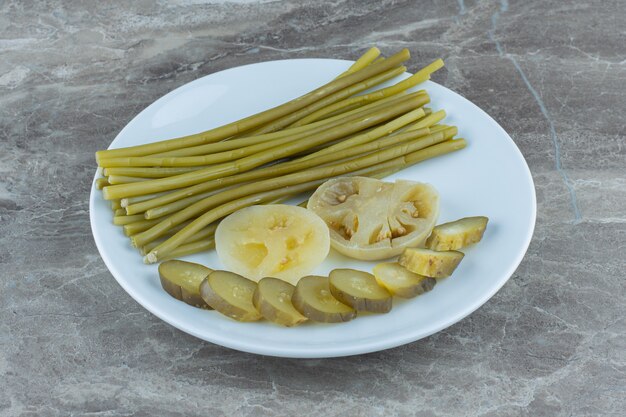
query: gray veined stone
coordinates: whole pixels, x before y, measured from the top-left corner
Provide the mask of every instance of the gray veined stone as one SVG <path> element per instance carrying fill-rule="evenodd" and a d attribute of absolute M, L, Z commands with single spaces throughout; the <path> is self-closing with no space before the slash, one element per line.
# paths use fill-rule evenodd
<path fill-rule="evenodd" d="M 293 415 L 360 416 L 621 416 L 626 408 L 626 130 L 626 52 L 626 7 L 623 2 L 593 1 L 462 2 L 365 1 L 143 1 L 116 3 L 95 1 L 25 2 L 0 1 L 0 416 L 208 416 L 289 416 Z M 527 255 L 510 281 L 486 304 L 463 321 L 424 340 L 384 352 L 330 360 L 289 360 L 249 355 L 199 341 L 160 321 L 135 303 L 113 280 L 93 245 L 88 216 L 88 199 L 94 167 L 93 151 L 105 147 L 135 114 L 169 91 L 200 76 L 231 67 L 260 61 L 308 57 L 354 58 L 374 43 L 387 54 L 405 46 L 413 52 L 411 68 L 443 56 L 447 66 L 433 78 L 481 106 L 510 133 L 529 163 L 537 187 L 538 213 L 536 232 Z"/>

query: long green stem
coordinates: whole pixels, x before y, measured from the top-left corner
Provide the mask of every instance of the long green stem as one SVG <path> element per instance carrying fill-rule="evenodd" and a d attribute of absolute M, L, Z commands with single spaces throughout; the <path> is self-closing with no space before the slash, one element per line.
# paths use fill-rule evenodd
<path fill-rule="evenodd" d="M 164 219 L 159 219 L 145 220 L 146 219 L 128 224 L 123 226 L 124 234 L 129 237 L 133 236 L 146 230 L 147 230 L 158 223 Z M 172 228 L 168 233 L 173 234 L 188 224 L 192 220 L 189 220 L 178 225 Z"/>
<path fill-rule="evenodd" d="M 208 165 L 236 160 L 251 155 L 274 148 L 283 146 L 285 144 L 323 132 L 331 128 L 354 121 L 372 114 L 381 109 L 387 108 L 393 104 L 385 103 L 385 106 L 375 107 L 336 120 L 330 123 L 324 124 L 316 129 L 304 131 L 297 134 L 288 136 L 232 150 L 206 155 L 180 157 L 157 157 L 151 156 L 116 158 L 104 159 L 100 161 L 100 165 L 110 171 L 111 167 L 150 167 L 154 166 L 165 167 L 179 167 Z M 131 178 L 115 176 L 113 179 L 109 178 L 109 183 L 114 184 L 118 184 L 141 181 Z M 419 96 L 423 103 L 427 103 L 427 97 Z M 203 145 L 207 147 L 220 144 L 215 144 Z"/>
<path fill-rule="evenodd" d="M 135 183 L 144 181 L 149 180 L 148 178 L 136 177 L 125 176 L 119 175 L 109 175 L 107 178 L 110 185 L 120 184 Z"/>
<path fill-rule="evenodd" d="M 204 240 L 196 241 L 189 243 L 183 244 L 171 251 L 169 255 L 162 259 L 162 261 L 179 258 L 197 253 L 206 251 L 215 248 L 215 242 L 213 238 L 209 238 Z"/>
<path fill-rule="evenodd" d="M 335 78 L 340 78 L 347 75 L 362 69 L 369 65 L 377 59 L 382 52 L 376 47 L 372 47 L 354 62 L 346 71 L 342 73 Z"/>
<path fill-rule="evenodd" d="M 442 120 L 446 117 L 446 113 L 443 109 L 438 111 L 434 112 L 420 120 L 409 126 L 408 126 L 407 130 L 416 129 L 433 126 Z"/>
<path fill-rule="evenodd" d="M 238 159 L 280 146 L 285 143 L 293 141 L 293 137 L 287 137 L 281 138 L 244 147 L 207 155 L 189 156 L 174 156 L 162 157 L 146 156 L 103 159 L 99 162 L 105 168 L 112 167 L 185 167 L 204 166 L 231 161 Z M 118 184 L 123 182 L 113 182 L 109 181 L 112 184 Z"/>
<path fill-rule="evenodd" d="M 231 150 L 270 141 L 288 136 L 294 136 L 304 134 L 310 134 L 313 130 L 317 131 L 324 130 L 327 126 L 337 121 L 341 123 L 338 117 L 333 120 L 326 119 L 315 123 L 265 134 L 247 136 L 220 142 L 178 149 L 171 151 L 148 155 L 154 157 L 188 156 L 205 155 Z"/>
<path fill-rule="evenodd" d="M 144 216 L 147 219 L 157 219 L 170 214 L 174 213 L 191 205 L 215 193 L 215 191 L 211 191 L 195 195 L 175 201 L 165 205 L 149 209 L 145 211 Z"/>
<path fill-rule="evenodd" d="M 312 149 L 307 155 L 299 155 L 300 159 L 289 163 L 295 163 L 301 160 L 306 160 L 320 157 L 321 156 L 330 155 L 336 152 L 358 145 L 369 142 L 373 137 L 377 138 L 381 136 L 406 130 L 407 126 L 411 124 L 403 123 L 407 120 L 421 120 L 425 114 L 423 108 L 419 108 L 387 124 L 375 127 L 365 131 L 344 138 L 340 141 Z M 430 97 L 426 94 L 413 93 L 409 96 L 418 97 L 422 106 L 430 101 Z"/>
<path fill-rule="evenodd" d="M 278 149 L 269 150 L 234 161 L 220 164 L 204 169 L 171 177 L 151 180 L 133 184 L 124 184 L 108 186 L 103 189 L 103 197 L 108 200 L 158 192 L 189 186 L 213 179 L 247 171 L 265 164 L 303 151 L 373 126 L 407 112 L 420 105 L 419 97 L 409 99 L 364 119 L 327 130 L 309 139 L 290 143 Z"/>
<path fill-rule="evenodd" d="M 258 143 L 266 142 L 289 136 L 295 140 L 318 133 L 331 127 L 340 125 L 356 115 L 363 116 L 390 106 L 406 98 L 397 95 L 386 100 L 382 100 L 356 108 L 351 111 L 343 113 L 333 117 L 329 117 L 319 121 L 302 126 L 285 129 L 278 131 L 260 135 L 248 136 L 221 142 L 178 149 L 173 151 L 150 155 L 155 157 L 176 156 L 187 156 L 206 155 L 229 150 L 236 149 Z M 406 97 L 415 97 L 420 94 L 414 93 Z"/>
<path fill-rule="evenodd" d="M 185 147 L 220 141 L 229 137 L 255 128 L 312 104 L 336 92 L 396 67 L 410 57 L 408 50 L 404 49 L 398 53 L 378 63 L 372 64 L 356 72 L 330 82 L 298 98 L 273 108 L 205 132 L 174 139 L 126 148 L 101 151 L 96 153 L 96 160 L 115 157 L 147 155 Z"/>
<path fill-rule="evenodd" d="M 159 193 L 145 194 L 137 196 L 127 198 L 123 198 L 119 200 L 121 205 L 121 207 L 125 208 L 130 205 L 160 197 L 169 193 L 167 192 L 161 192 Z M 132 214 L 137 214 L 136 212 Z M 131 213 L 126 213 L 129 214 Z"/>
<path fill-rule="evenodd" d="M 114 168 L 104 168 L 103 173 L 105 176 L 116 175 L 146 178 L 162 178 L 170 176 L 193 171 L 204 168 L 205 167 L 170 167 L 166 168 L 158 167 L 153 167 L 149 168 L 143 167 L 116 167 Z"/>
<path fill-rule="evenodd" d="M 131 223 L 145 219 L 143 215 L 123 215 L 121 216 L 114 216 L 113 220 L 113 224 L 122 226 Z"/>
<path fill-rule="evenodd" d="M 274 132 L 287 126 L 305 117 L 310 114 L 332 105 L 356 94 L 366 90 L 384 82 L 394 78 L 406 72 L 406 67 L 401 67 L 392 69 L 376 76 L 337 92 L 304 108 L 284 116 L 249 133 L 252 134 L 261 134 L 270 132 Z"/>
<path fill-rule="evenodd" d="M 97 178 L 95 182 L 96 189 L 98 190 L 102 190 L 102 189 L 110 184 L 107 179 L 108 178 Z"/>
<path fill-rule="evenodd" d="M 336 153 L 334 156 L 338 158 L 342 156 L 341 160 L 347 160 L 357 155 L 361 156 L 403 142 L 423 137 L 424 147 L 432 145 L 434 143 L 448 139 L 443 133 L 436 135 L 427 136 L 429 132 L 427 128 L 419 131 L 406 132 L 406 134 L 394 136 L 389 136 L 383 139 L 377 140 L 358 146 L 353 147 L 348 149 L 340 155 Z M 160 206 L 145 210 L 144 216 L 148 219 L 155 219 L 172 214 L 189 206 L 207 197 L 216 191 L 211 192 L 206 192 L 181 199 Z M 311 166 L 317 166 L 322 164 L 316 163 Z M 226 177 L 230 179 L 235 177 Z"/>
<path fill-rule="evenodd" d="M 115 210 L 122 208 L 121 204 L 121 200 L 117 199 L 118 200 L 111 200 L 111 207 L 114 211 Z"/>
<path fill-rule="evenodd" d="M 157 219 L 150 220 L 146 220 L 145 218 L 125 225 L 123 227 L 124 234 L 129 237 L 146 230 L 158 223 Z"/>
<path fill-rule="evenodd" d="M 282 187 L 288 187 L 307 182 L 325 179 L 346 174 L 373 166 L 421 148 L 419 141 L 412 141 L 398 144 L 353 160 L 345 161 L 331 165 L 285 175 L 280 177 L 272 178 L 242 185 L 238 187 L 214 194 L 168 217 L 158 224 L 143 232 L 133 236 L 132 240 L 134 247 L 140 247 L 164 234 L 167 230 L 176 225 L 220 205 L 232 200 L 256 193 L 280 189 Z"/>
<path fill-rule="evenodd" d="M 453 126 L 442 124 L 437 124 L 430 127 L 429 126 L 430 131 L 435 132 L 436 132 L 450 128 Z"/>
<path fill-rule="evenodd" d="M 381 58 L 385 59 L 379 56 L 381 52 L 378 48 L 372 47 L 366 52 L 361 56 L 345 71 L 336 77 L 334 78 L 337 79 L 343 77 L 347 75 L 355 72 L 362 69 Z M 402 72 L 398 73 L 401 74 Z"/>
<path fill-rule="evenodd" d="M 466 147 L 467 143 L 463 138 L 453 140 L 449 140 L 429 147 L 416 152 L 409 153 L 404 158 L 407 163 L 411 165 L 438 156 L 453 152 L 454 151 L 462 149 Z"/>
<path fill-rule="evenodd" d="M 361 146 L 364 148 L 370 148 L 370 151 L 362 154 L 359 154 L 358 157 L 362 157 L 378 150 L 389 148 L 391 146 L 398 145 L 402 143 L 410 142 L 412 149 L 417 150 L 425 148 L 448 140 L 454 137 L 457 133 L 456 127 L 454 127 L 444 131 L 423 135 L 416 136 L 415 134 L 420 132 L 416 131 L 408 132 L 398 135 L 389 136 L 384 139 L 375 141 Z M 349 162 L 356 158 L 353 157 L 342 159 L 336 162 Z M 330 164 L 324 164 L 320 166 L 326 166 Z"/>
<path fill-rule="evenodd" d="M 384 125 L 351 138 L 353 146 L 338 152 L 306 159 L 302 158 L 297 160 L 239 174 L 204 182 L 172 192 L 151 200 L 132 205 L 126 206 L 127 214 L 143 213 L 150 209 L 168 204 L 190 196 L 221 188 L 254 180 L 269 178 L 295 172 L 357 155 L 367 151 L 357 145 L 372 141 L 389 133 L 396 129 L 400 128 L 405 124 L 419 115 L 419 109 L 391 121 Z"/>
<path fill-rule="evenodd" d="M 216 223 L 211 224 L 193 235 L 189 237 L 186 243 L 191 243 L 210 238 L 213 238 L 218 224 L 218 222 L 214 222 Z M 166 239 L 162 240 L 161 239 L 154 241 L 147 244 L 142 247 L 141 252 L 142 255 L 146 255 L 148 253 L 153 249 L 166 240 Z M 174 232 L 172 235 L 176 233 Z"/>
<path fill-rule="evenodd" d="M 372 47 L 365 53 L 353 64 L 349 68 L 349 69 L 334 78 L 337 79 L 362 69 L 373 62 L 377 61 L 377 57 L 380 53 L 377 47 Z M 247 134 L 233 136 L 235 138 L 243 136 L 247 136 Z M 372 81 L 372 85 L 374 84 L 378 84 L 378 82 Z M 405 68 L 403 71 L 398 73 L 398 75 L 407 70 Z M 257 130 L 259 130 L 266 126 L 263 126 Z M 250 132 L 247 133 L 250 134 Z"/>
<path fill-rule="evenodd" d="M 302 160 L 310 159 L 335 153 L 349 148 L 358 145 L 369 142 L 375 138 L 383 136 L 380 132 L 386 132 L 383 134 L 389 134 L 411 122 L 406 123 L 399 123 L 398 124 L 395 129 L 386 128 L 387 125 L 381 127 L 365 135 L 361 135 L 345 140 L 303 157 Z M 414 121 L 423 117 L 424 113 L 422 109 L 417 109 L 401 117 L 405 118 L 404 122 L 408 120 Z M 421 96 L 424 101 L 427 101 L 428 97 Z"/>
<path fill-rule="evenodd" d="M 415 86 L 429 79 L 430 74 L 443 66 L 443 61 L 438 59 L 406 79 L 392 86 L 378 90 L 368 94 L 364 95 L 347 98 L 314 112 L 290 125 L 290 127 L 295 127 L 307 124 L 318 120 L 326 115 L 336 111 L 353 105 L 367 103 L 385 98 L 399 93 Z"/>
<path fill-rule="evenodd" d="M 356 103 L 330 113 L 326 114 L 318 120 L 304 125 L 293 127 L 289 127 L 285 129 L 296 129 L 318 123 L 322 123 L 326 120 L 333 119 L 337 117 L 341 117 L 342 114 L 348 114 L 358 109 L 365 108 L 371 106 L 380 105 L 396 100 L 401 96 L 409 94 L 407 91 L 402 91 L 397 94 L 378 100 L 363 104 L 364 103 Z M 423 94 L 427 94 L 425 90 L 419 90 L 418 92 L 409 93 L 416 96 Z"/>

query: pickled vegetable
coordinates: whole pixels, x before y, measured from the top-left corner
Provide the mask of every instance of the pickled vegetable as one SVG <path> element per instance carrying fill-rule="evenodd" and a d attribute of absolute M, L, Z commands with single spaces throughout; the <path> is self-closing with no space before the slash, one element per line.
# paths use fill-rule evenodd
<path fill-rule="evenodd" d="M 331 323 L 344 322 L 352 320 L 356 317 L 356 311 L 348 305 L 342 303 L 332 296 L 329 285 L 329 278 L 320 276 L 307 276 L 300 279 L 292 297 L 292 303 L 297 310 L 312 321 Z"/>
<path fill-rule="evenodd" d="M 173 297 L 186 303 L 196 307 L 210 309 L 211 307 L 201 298 L 199 288 L 201 283 L 213 270 L 202 265 L 195 263 L 177 260 L 170 260 L 160 264 L 158 269 L 161 283 L 164 290 Z"/>
<path fill-rule="evenodd" d="M 236 134 L 250 130 L 275 120 L 289 113 L 296 111 L 314 103 L 319 100 L 352 85 L 395 67 L 410 57 L 408 50 L 404 49 L 398 53 L 377 64 L 369 65 L 361 70 L 333 81 L 289 102 L 254 115 L 205 132 L 184 137 L 150 144 L 111 150 L 98 151 L 95 156 L 98 161 L 108 158 L 116 157 L 139 156 L 204 144 L 217 142 Z"/>
<path fill-rule="evenodd" d="M 321 217 L 329 227 L 332 247 L 344 255 L 361 260 L 377 260 L 399 255 L 405 247 L 411 247 L 423 244 L 433 228 L 439 213 L 439 199 L 437 191 L 431 185 L 405 180 L 398 180 L 394 183 L 363 177 L 342 177 L 329 180 L 322 184 L 310 198 L 307 207 Z"/>
<path fill-rule="evenodd" d="M 437 281 L 433 278 L 424 276 L 411 272 L 396 262 L 391 263 L 380 263 L 373 268 L 374 275 L 378 284 L 384 287 L 394 295 L 403 298 L 413 298 L 433 289 Z"/>
<path fill-rule="evenodd" d="M 213 271 L 207 278 L 203 280 L 200 286 L 200 293 L 204 301 L 210 306 L 221 313 L 237 321 L 256 321 L 260 319 L 261 315 L 253 304 L 253 297 L 257 284 L 254 282 L 234 273 L 226 271 Z"/>
<path fill-rule="evenodd" d="M 265 277 L 259 281 L 253 297 L 253 303 L 262 316 L 268 320 L 284 326 L 290 327 L 301 323 L 307 320 L 293 305 L 291 299 L 295 290 L 294 286 L 280 279 L 269 277 Z"/>
<path fill-rule="evenodd" d="M 455 221 L 442 224 L 434 227 L 432 233 L 426 242 L 426 247 L 430 249 L 438 251 L 455 250 L 462 248 L 480 241 L 485 231 L 488 221 L 487 217 L 480 216 L 463 218 Z"/>
<path fill-rule="evenodd" d="M 326 258 L 330 248 L 329 232 L 325 222 L 312 212 L 297 206 L 276 204 L 272 205 L 254 206 L 237 211 L 221 221 L 216 231 L 216 249 L 221 262 L 229 269 L 256 281 L 267 276 L 283 279 L 294 284 L 303 276 L 309 273 Z"/>
<path fill-rule="evenodd" d="M 392 307 L 392 297 L 389 291 L 378 284 L 374 276 L 369 273 L 352 269 L 334 269 L 329 276 L 329 284 L 331 293 L 336 299 L 358 311 L 364 311 L 378 313 L 386 313 L 390 311 Z"/>
<path fill-rule="evenodd" d="M 398 263 L 410 271 L 420 275 L 435 278 L 441 278 L 450 276 L 464 257 L 463 252 L 453 251 L 435 251 L 427 249 L 417 248 L 407 248 L 399 258 Z"/>
<path fill-rule="evenodd" d="M 386 57 L 379 57 L 380 50 L 373 47 L 346 71 L 327 84 L 289 102 L 217 128 L 173 139 L 130 147 L 98 151 L 96 157 L 102 177 L 96 180 L 95 187 L 102 190 L 105 200 L 111 200 L 114 209 L 125 208 L 114 217 L 114 224 L 124 226 L 133 246 L 143 251 L 154 242 L 159 243 L 143 254 L 145 263 L 154 263 L 210 248 L 208 242 L 194 243 L 193 236 L 208 224 L 221 219 L 239 209 L 254 205 L 270 203 L 311 190 L 326 180 L 344 175 L 373 176 L 382 165 L 390 164 L 383 171 L 399 171 L 405 167 L 466 147 L 464 139 L 452 140 L 459 130 L 453 126 L 438 124 L 446 113 L 422 107 L 431 101 L 425 90 L 408 92 L 427 79 L 444 64 L 439 58 L 413 75 L 382 88 L 377 87 L 405 73 L 407 68 L 401 64 L 411 56 L 406 49 Z M 423 229 L 422 221 L 411 222 L 399 217 L 430 217 L 424 207 L 433 202 L 427 195 L 420 207 L 401 209 L 392 203 L 388 218 L 376 223 L 366 236 L 349 226 L 343 232 L 351 234 L 333 245 L 344 254 L 361 259 L 378 259 L 398 255 L 404 246 L 419 245 L 425 243 L 408 229 Z M 256 281 L 267 274 L 236 271 Z M 162 219 L 154 224 L 146 221 Z"/>

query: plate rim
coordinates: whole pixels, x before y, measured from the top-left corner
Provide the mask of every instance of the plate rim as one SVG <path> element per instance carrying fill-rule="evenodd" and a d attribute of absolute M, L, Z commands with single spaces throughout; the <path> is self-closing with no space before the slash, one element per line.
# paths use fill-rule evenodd
<path fill-rule="evenodd" d="M 527 252 L 533 236 L 536 225 L 537 211 L 536 189 L 530 168 L 517 144 L 500 124 L 479 106 L 456 92 L 431 80 L 427 82 L 435 84 L 460 99 L 468 102 L 484 116 L 492 121 L 513 146 L 516 157 L 523 163 L 525 177 L 531 189 L 531 203 L 530 226 L 526 232 L 523 247 L 506 272 L 502 274 L 504 278 L 481 296 L 476 299 L 447 322 L 426 331 L 405 332 L 392 338 L 384 338 L 379 340 L 341 346 L 336 346 L 320 352 L 303 349 L 299 347 L 273 347 L 259 346 L 236 339 L 225 337 L 217 332 L 211 332 L 210 337 L 187 328 L 184 324 L 162 312 L 162 310 L 151 308 L 150 303 L 144 301 L 144 297 L 127 286 L 125 280 L 120 278 L 122 274 L 117 268 L 102 246 L 103 240 L 97 228 L 94 208 L 96 196 L 98 191 L 95 186 L 96 179 L 100 177 L 100 168 L 97 168 L 93 178 L 89 199 L 89 214 L 91 231 L 98 251 L 108 270 L 127 294 L 141 306 L 161 320 L 181 331 L 205 341 L 243 352 L 266 356 L 292 358 L 326 358 L 350 356 L 370 353 L 398 347 L 430 336 L 459 322 L 474 312 L 492 298 L 511 278 L 521 263 Z M 355 61 L 327 58 L 298 58 L 257 62 L 229 68 L 206 75 L 176 87 L 149 104 L 133 117 L 117 134 L 106 149 L 115 149 L 114 144 L 134 120 L 146 109 L 181 89 L 209 77 L 237 68 L 290 61 L 338 61 L 348 63 Z"/>

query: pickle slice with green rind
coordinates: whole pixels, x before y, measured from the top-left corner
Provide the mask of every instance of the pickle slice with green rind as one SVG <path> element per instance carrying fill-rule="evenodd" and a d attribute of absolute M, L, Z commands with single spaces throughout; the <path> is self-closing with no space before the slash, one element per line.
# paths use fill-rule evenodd
<path fill-rule="evenodd" d="M 223 314 L 237 321 L 256 321 L 261 319 L 261 315 L 255 307 L 252 300 L 257 284 L 254 282 L 232 272 L 224 271 L 214 271 L 200 284 L 200 293 L 205 302 L 213 308 Z"/>
<path fill-rule="evenodd" d="M 329 284 L 331 293 L 336 299 L 358 311 L 364 311 L 376 313 L 385 313 L 390 311 L 392 307 L 392 297 L 388 290 L 378 284 L 374 276 L 369 273 L 352 269 L 334 269 L 329 276 Z"/>
<path fill-rule="evenodd" d="M 276 278 L 267 277 L 261 279 L 258 283 L 253 298 L 253 303 L 262 316 L 268 320 L 281 325 L 289 327 L 297 325 L 308 319 L 298 311 L 293 305 L 291 299 L 296 288 L 287 282 Z"/>
<path fill-rule="evenodd" d="M 420 275 L 435 278 L 441 278 L 450 276 L 464 257 L 463 252 L 453 251 L 435 251 L 427 249 L 417 248 L 407 248 L 399 258 L 398 263 L 410 271 Z"/>
<path fill-rule="evenodd" d="M 326 277 L 309 275 L 300 279 L 297 285 L 292 298 L 292 303 L 297 310 L 312 321 L 331 323 L 344 322 L 352 320 L 356 317 L 356 311 L 348 305 L 342 303 L 332 296 L 329 285 L 329 279 Z"/>
<path fill-rule="evenodd" d="M 391 263 L 382 263 L 378 264 L 372 269 L 377 282 L 384 287 L 394 295 L 403 298 L 412 298 L 429 291 L 433 289 L 436 283 L 436 279 L 416 274 L 408 270 L 396 262 Z"/>
<path fill-rule="evenodd" d="M 202 265 L 195 263 L 178 260 L 170 260 L 161 263 L 158 268 L 161 285 L 165 291 L 173 297 L 195 307 L 208 309 L 212 308 L 201 298 L 199 288 L 201 283 L 213 270 Z"/>
<path fill-rule="evenodd" d="M 479 242 L 482 238 L 488 222 L 488 218 L 483 216 L 476 216 L 463 218 L 455 221 L 442 224 L 436 226 L 427 240 L 425 246 L 430 249 L 439 251 L 456 250 Z"/>

